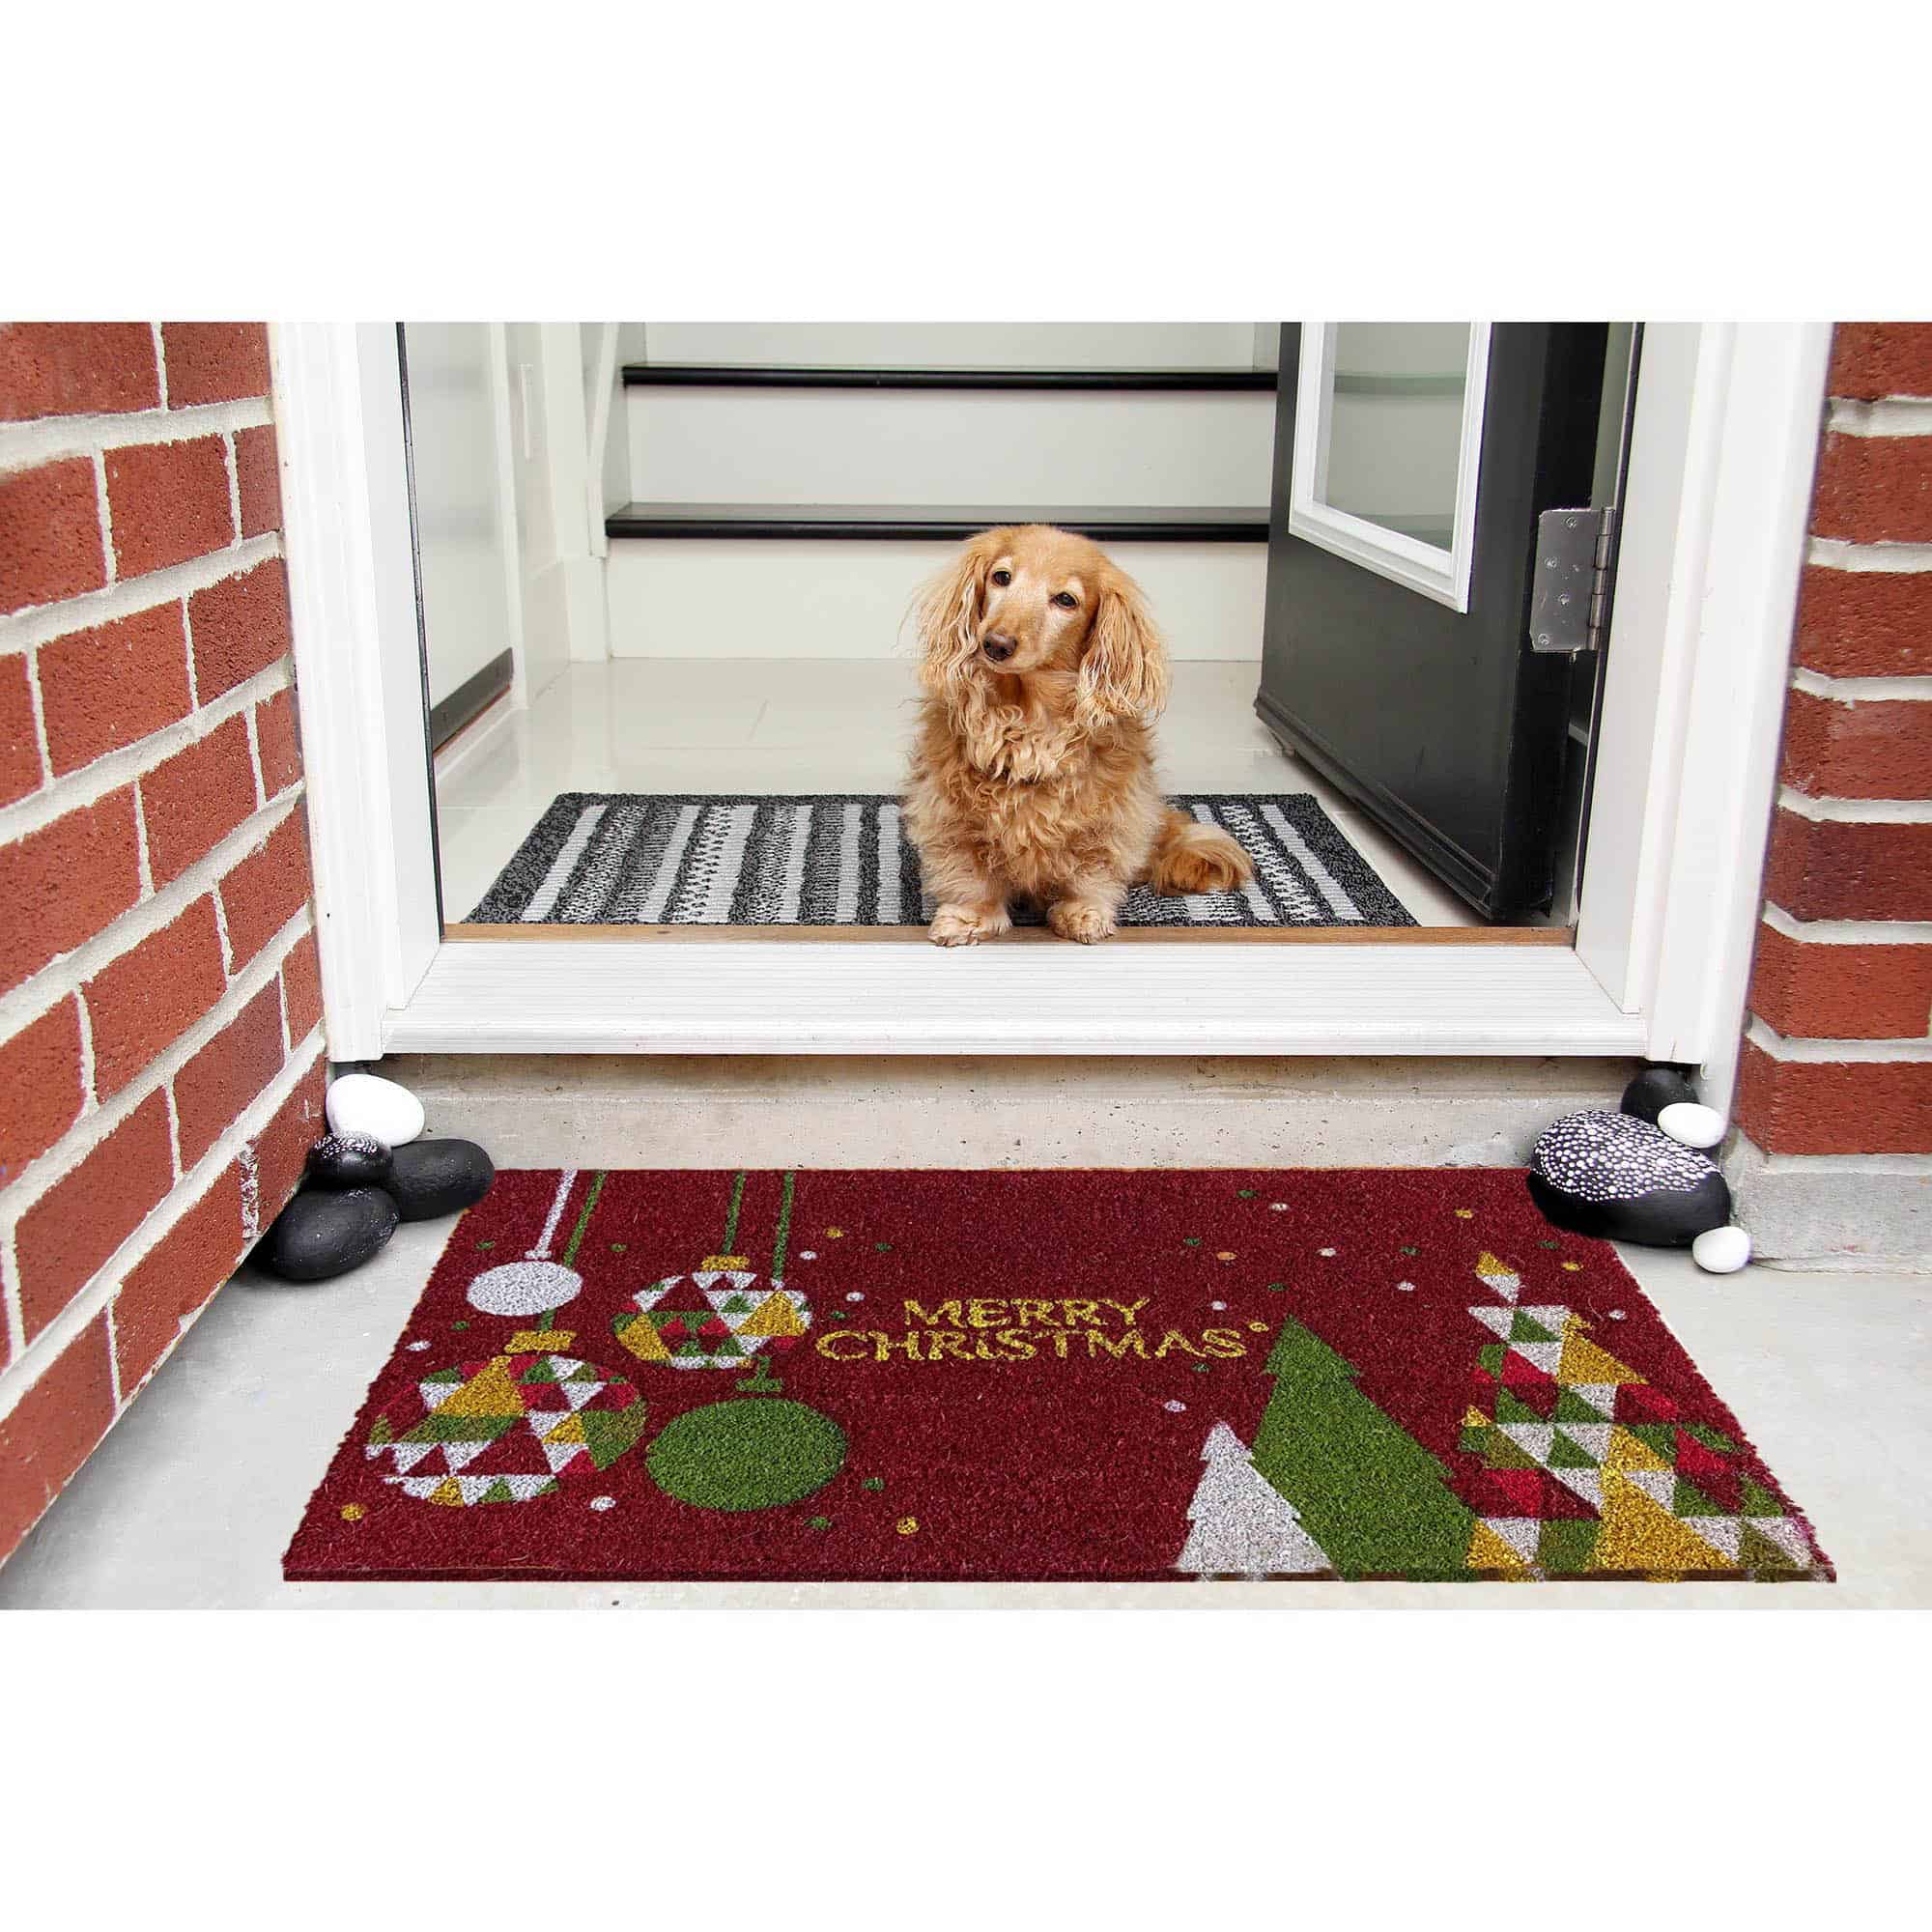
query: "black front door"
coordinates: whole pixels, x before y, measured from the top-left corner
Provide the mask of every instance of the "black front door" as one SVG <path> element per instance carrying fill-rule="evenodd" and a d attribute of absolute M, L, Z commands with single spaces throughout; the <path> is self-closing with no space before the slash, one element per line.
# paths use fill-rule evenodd
<path fill-rule="evenodd" d="M 1604 325 L 1338 324 L 1283 327 L 1260 716 L 1274 732 L 1487 917 L 1502 922 L 1548 908 L 1553 892 L 1576 659 L 1531 649 L 1528 619 L 1539 513 L 1591 503 L 1608 328 Z"/>

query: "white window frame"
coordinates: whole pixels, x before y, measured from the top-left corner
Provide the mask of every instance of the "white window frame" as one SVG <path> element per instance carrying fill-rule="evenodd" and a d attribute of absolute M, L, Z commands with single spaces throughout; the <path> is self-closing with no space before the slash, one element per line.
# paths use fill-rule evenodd
<path fill-rule="evenodd" d="M 1291 533 L 1462 613 L 1467 611 L 1492 330 L 1489 323 L 1469 324 L 1451 546 L 1445 550 L 1378 525 L 1369 519 L 1334 508 L 1324 500 L 1332 420 L 1337 323 L 1309 322 L 1302 325 L 1289 515 Z"/>
<path fill-rule="evenodd" d="M 1726 1105 L 1748 973 L 1830 339 L 1829 324 L 1651 324 L 1645 336 L 1577 946 L 1123 944 L 1096 949 L 1012 945 L 946 952 L 916 942 L 442 941 L 435 908 L 426 756 L 393 327 L 300 324 L 276 327 L 276 399 L 328 1044 L 338 1062 L 401 1051 L 1527 1055 L 1625 1053 L 1705 1065 L 1707 1097 Z"/>

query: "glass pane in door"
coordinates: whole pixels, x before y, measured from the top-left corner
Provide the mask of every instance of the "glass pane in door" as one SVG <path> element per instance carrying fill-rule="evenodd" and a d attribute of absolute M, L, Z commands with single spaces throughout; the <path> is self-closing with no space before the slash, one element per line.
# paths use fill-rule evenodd
<path fill-rule="evenodd" d="M 1333 326 L 1326 370 L 1325 447 L 1315 496 L 1328 506 L 1445 552 L 1453 546 L 1470 331 L 1469 323 L 1344 323 Z"/>

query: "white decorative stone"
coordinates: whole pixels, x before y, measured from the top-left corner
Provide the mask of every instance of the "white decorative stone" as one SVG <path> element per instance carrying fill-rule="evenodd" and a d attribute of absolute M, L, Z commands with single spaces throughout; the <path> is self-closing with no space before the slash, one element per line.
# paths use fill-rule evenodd
<path fill-rule="evenodd" d="M 1697 1265 L 1708 1272 L 1723 1274 L 1741 1270 L 1751 1258 L 1752 1246 L 1749 1235 L 1740 1227 L 1725 1226 L 1709 1230 L 1695 1237 L 1691 1244 L 1691 1256 Z"/>
<path fill-rule="evenodd" d="M 416 1139 L 424 1130 L 425 1113 L 422 1104 L 401 1085 L 373 1074 L 352 1073 L 340 1076 L 328 1087 L 325 1108 L 329 1128 L 338 1136 L 364 1135 L 393 1149 Z"/>
<path fill-rule="evenodd" d="M 1677 1102 L 1662 1108 L 1657 1116 L 1657 1124 L 1662 1131 L 1681 1144 L 1697 1149 L 1714 1148 L 1723 1137 L 1726 1125 L 1723 1116 L 1714 1109 L 1692 1102 Z"/>

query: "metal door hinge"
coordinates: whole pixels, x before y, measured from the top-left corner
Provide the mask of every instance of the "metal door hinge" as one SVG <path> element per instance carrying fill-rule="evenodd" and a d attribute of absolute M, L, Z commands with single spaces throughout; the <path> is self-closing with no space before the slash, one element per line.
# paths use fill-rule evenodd
<path fill-rule="evenodd" d="M 1544 511 L 1539 518 L 1529 624 L 1530 648 L 1539 653 L 1573 653 L 1600 647 L 1606 627 L 1613 513 L 1610 509 L 1560 508 Z"/>

